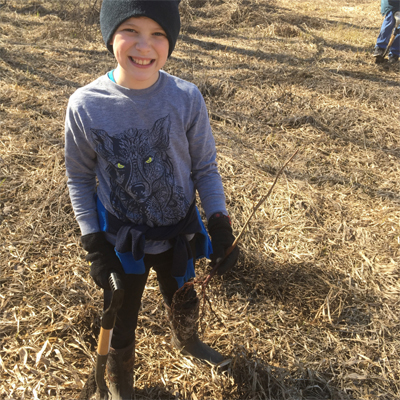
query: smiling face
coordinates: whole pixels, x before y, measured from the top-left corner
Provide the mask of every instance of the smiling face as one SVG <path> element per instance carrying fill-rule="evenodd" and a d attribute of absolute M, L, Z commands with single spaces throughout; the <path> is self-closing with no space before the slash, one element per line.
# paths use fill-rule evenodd
<path fill-rule="evenodd" d="M 146 17 L 132 17 L 122 23 L 117 29 L 110 43 L 113 47 L 114 54 L 117 61 L 118 65 L 114 73 L 114 78 L 119 85 L 132 89 L 144 89 L 149 87 L 157 81 L 159 75 L 159 71 L 164 65 L 168 58 L 169 44 L 166 33 L 156 21 Z"/>

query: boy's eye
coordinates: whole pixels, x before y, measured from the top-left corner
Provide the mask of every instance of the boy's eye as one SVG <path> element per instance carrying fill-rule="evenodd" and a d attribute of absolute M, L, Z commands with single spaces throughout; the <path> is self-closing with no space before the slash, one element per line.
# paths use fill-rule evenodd
<path fill-rule="evenodd" d="M 155 32 L 154 35 L 157 36 L 167 36 L 163 33 L 161 32 Z"/>
<path fill-rule="evenodd" d="M 126 167 L 120 163 L 117 163 L 117 167 L 118 169 L 122 169 Z"/>
<path fill-rule="evenodd" d="M 149 158 L 144 162 L 148 164 L 152 162 L 153 160 L 153 159 L 150 155 Z"/>

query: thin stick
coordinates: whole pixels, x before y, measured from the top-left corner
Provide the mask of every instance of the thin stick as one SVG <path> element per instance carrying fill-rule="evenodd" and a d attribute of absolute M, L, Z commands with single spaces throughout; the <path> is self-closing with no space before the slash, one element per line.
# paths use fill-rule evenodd
<path fill-rule="evenodd" d="M 298 152 L 299 150 L 298 148 L 292 155 L 285 163 L 278 172 L 273 183 L 268 192 L 265 196 L 260 199 L 258 203 L 254 206 L 252 211 L 250 215 L 244 225 L 239 234 L 236 238 L 231 246 L 227 250 L 223 259 L 218 262 L 213 268 L 202 284 L 203 288 L 207 288 L 206 287 L 211 279 L 216 273 L 218 268 L 234 249 L 237 246 L 238 242 L 242 236 L 251 219 L 260 206 L 261 206 L 270 195 L 279 177 L 285 168 Z"/>

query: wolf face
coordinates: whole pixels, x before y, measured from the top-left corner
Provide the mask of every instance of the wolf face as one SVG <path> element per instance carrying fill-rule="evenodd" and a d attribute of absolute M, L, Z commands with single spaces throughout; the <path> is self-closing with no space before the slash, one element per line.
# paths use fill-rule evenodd
<path fill-rule="evenodd" d="M 132 128 L 111 138 L 104 130 L 91 129 L 95 146 L 95 150 L 108 164 L 106 170 L 110 177 L 111 195 L 110 200 L 117 217 L 123 220 L 129 220 L 138 224 L 145 223 L 150 226 L 163 226 L 176 223 L 184 217 L 190 204 L 185 197 L 182 188 L 175 185 L 173 167 L 167 152 L 169 144 L 170 119 L 169 115 L 156 121 L 150 130 Z"/>

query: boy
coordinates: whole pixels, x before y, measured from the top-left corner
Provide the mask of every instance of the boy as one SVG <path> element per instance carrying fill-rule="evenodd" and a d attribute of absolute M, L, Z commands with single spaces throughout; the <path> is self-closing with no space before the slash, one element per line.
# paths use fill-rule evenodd
<path fill-rule="evenodd" d="M 150 268 L 154 268 L 170 319 L 174 345 L 184 353 L 214 363 L 222 362 L 223 356 L 198 339 L 196 323 L 184 329 L 174 322 L 174 310 L 170 308 L 174 293 L 188 280 L 194 276 L 194 258 L 210 254 L 209 240 L 195 205 L 195 194 L 197 190 L 208 221 L 208 229 L 212 244 L 211 259 L 214 264 L 224 257 L 225 251 L 234 241 L 227 211 L 222 183 L 216 164 L 216 151 L 204 101 L 196 86 L 166 73 L 161 70 L 173 50 L 180 30 L 179 1 L 103 0 L 100 17 L 101 31 L 107 48 L 115 57 L 118 64 L 114 70 L 75 92 L 71 97 L 67 108 L 65 157 L 69 191 L 75 215 L 81 230 L 83 248 L 88 252 L 86 259 L 90 264 L 90 273 L 96 284 L 104 290 L 104 308 L 109 307 L 111 296 L 108 277 L 113 269 L 122 275 L 125 291 L 124 303 L 118 314 L 111 342 L 107 371 L 112 399 L 130 399 L 133 392 L 133 376 L 135 332 L 142 295 Z M 225 273 L 235 265 L 238 255 L 237 247 L 219 267 L 218 274 Z M 186 312 L 198 316 L 198 298 L 193 298 Z"/>

